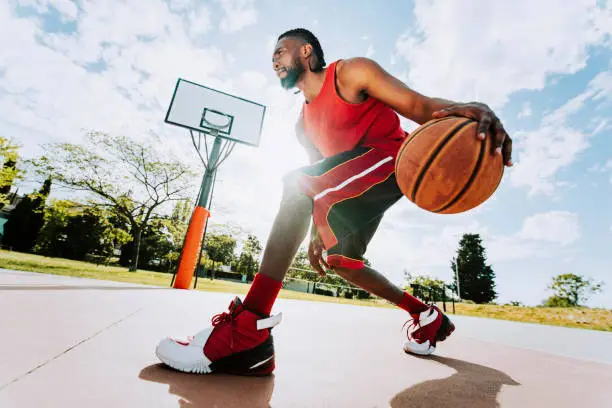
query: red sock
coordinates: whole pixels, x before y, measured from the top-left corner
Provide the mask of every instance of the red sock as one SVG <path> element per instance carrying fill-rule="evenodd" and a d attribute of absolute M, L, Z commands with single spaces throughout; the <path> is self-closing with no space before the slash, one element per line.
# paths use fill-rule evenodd
<path fill-rule="evenodd" d="M 246 308 L 254 312 L 268 316 L 271 312 L 273 305 L 282 286 L 282 282 L 276 280 L 266 275 L 258 273 L 255 278 L 247 295 L 243 303 Z"/>
<path fill-rule="evenodd" d="M 412 314 L 417 314 L 423 311 L 429 307 L 426 304 L 422 302 L 415 297 L 406 292 L 405 291 L 403 297 L 398 306 L 401 308 Z"/>

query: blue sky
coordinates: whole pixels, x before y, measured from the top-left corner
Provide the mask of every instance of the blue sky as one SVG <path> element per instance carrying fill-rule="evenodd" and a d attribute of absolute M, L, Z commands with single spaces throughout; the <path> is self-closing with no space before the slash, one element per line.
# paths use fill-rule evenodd
<path fill-rule="evenodd" d="M 308 161 L 291 133 L 301 98 L 280 89 L 271 69 L 271 51 L 277 36 L 288 28 L 303 27 L 313 30 L 322 44 L 328 63 L 340 58 L 368 56 L 421 93 L 461 101 L 478 100 L 489 104 L 499 115 L 514 140 L 514 167 L 508 170 L 494 198 L 473 212 L 454 216 L 442 216 L 424 213 L 406 200 L 391 209 L 366 255 L 375 266 L 397 283 L 402 283 L 403 270 L 451 280 L 448 264 L 462 232 L 480 232 L 495 273 L 500 302 L 516 300 L 535 305 L 551 294 L 545 290 L 553 275 L 572 271 L 607 283 L 602 294 L 593 297 L 589 304 L 612 307 L 612 211 L 612 1 L 575 1 L 561 8 L 556 1 L 464 1 L 456 4 L 442 1 L 387 1 L 383 7 L 376 1 L 338 2 L 332 6 L 321 1 L 151 0 L 145 3 L 117 1 L 94 5 L 78 1 L 12 0 L 0 7 L 0 134 L 20 142 L 24 157 L 40 154 L 42 142 L 80 141 L 85 127 L 143 138 L 156 133 L 159 149 L 177 154 L 201 170 L 185 132 L 162 123 L 176 79 L 181 77 L 263 103 L 269 107 L 260 148 L 238 146 L 220 171 L 213 206 L 213 223 L 233 223 L 265 240 L 280 198 L 280 174 Z M 415 125 L 404 121 L 409 130 Z"/>

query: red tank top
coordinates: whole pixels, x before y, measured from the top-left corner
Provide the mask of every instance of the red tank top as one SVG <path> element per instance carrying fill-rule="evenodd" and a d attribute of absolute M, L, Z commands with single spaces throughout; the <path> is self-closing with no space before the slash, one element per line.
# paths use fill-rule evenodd
<path fill-rule="evenodd" d="M 406 135 L 405 131 L 401 128 L 399 118 L 396 112 L 387 105 L 369 96 L 365 101 L 356 104 L 347 102 L 340 97 L 336 88 L 336 62 L 329 64 L 323 85 L 318 95 L 309 103 L 304 103 L 302 109 L 304 133 L 325 158 L 354 148 L 359 145 L 374 147 L 386 150 L 395 155 Z"/>

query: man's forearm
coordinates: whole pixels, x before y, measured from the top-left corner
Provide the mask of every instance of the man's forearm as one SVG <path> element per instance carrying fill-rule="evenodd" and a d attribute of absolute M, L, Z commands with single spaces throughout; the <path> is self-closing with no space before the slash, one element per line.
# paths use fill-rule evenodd
<path fill-rule="evenodd" d="M 441 98 L 429 98 L 428 102 L 425 106 L 425 112 L 422 113 L 425 119 L 424 122 L 426 122 L 433 119 L 433 113 L 442 109 L 449 107 L 449 106 L 457 104 L 457 102 Z"/>

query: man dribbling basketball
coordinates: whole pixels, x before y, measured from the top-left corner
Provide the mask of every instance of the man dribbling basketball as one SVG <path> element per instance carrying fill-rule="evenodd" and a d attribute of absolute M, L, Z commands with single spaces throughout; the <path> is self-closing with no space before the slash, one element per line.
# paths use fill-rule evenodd
<path fill-rule="evenodd" d="M 406 310 L 411 316 L 412 321 L 404 347 L 405 352 L 426 355 L 433 353 L 437 343 L 453 333 L 454 325 L 436 306 L 425 304 L 393 284 L 378 272 L 364 265 L 363 255 L 386 210 L 403 197 L 395 181 L 394 160 L 407 133 L 400 127 L 399 114 L 421 125 L 432 119 L 451 115 L 469 117 L 479 122 L 478 137 L 484 139 L 487 133 L 494 135 L 495 154 L 503 155 L 504 165 L 511 165 L 512 142 L 499 120 L 487 106 L 479 103 L 462 104 L 421 95 L 387 73 L 374 61 L 364 58 L 339 59 L 326 67 L 323 51 L 316 37 L 306 29 L 294 29 L 281 35 L 273 52 L 273 67 L 284 89 L 299 88 L 304 94 L 305 102 L 296 127 L 298 139 L 308 152 L 311 164 L 285 176 L 283 198 L 264 252 L 260 268 L 243 303 L 237 298 L 232 301 L 227 312 L 213 316 L 212 327 L 202 330 L 186 342 L 166 338 L 157 346 L 156 355 L 166 364 L 180 371 L 204 373 L 219 372 L 238 374 L 270 374 L 275 367 L 271 330 L 280 320 L 280 315 L 269 316 L 284 277 L 308 231 L 311 216 L 313 220 L 308 256 L 313 268 L 324 276 L 326 268 L 332 269 L 346 280 Z"/>

